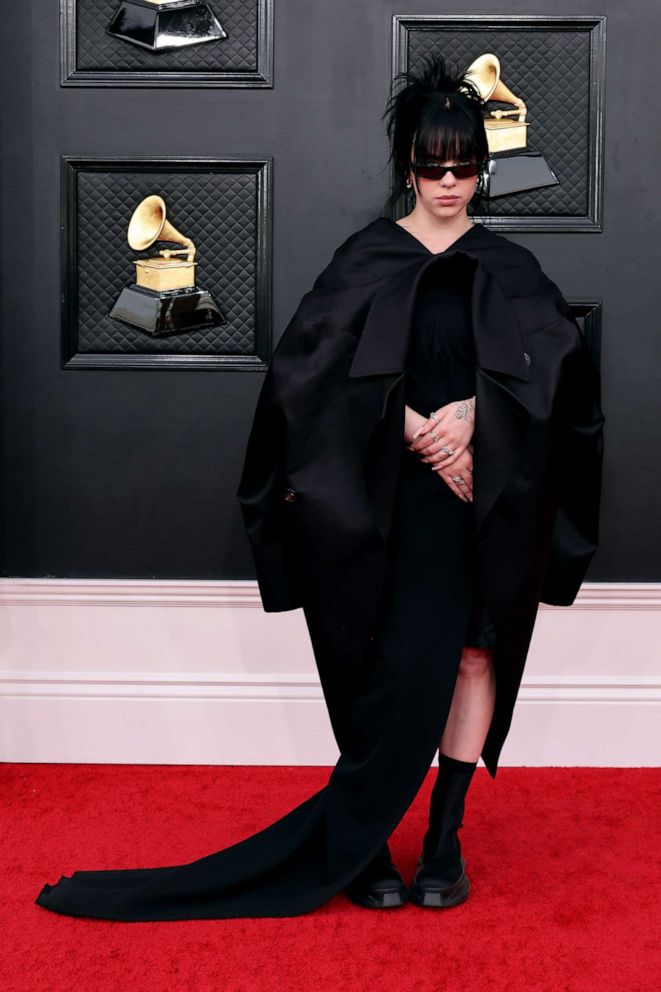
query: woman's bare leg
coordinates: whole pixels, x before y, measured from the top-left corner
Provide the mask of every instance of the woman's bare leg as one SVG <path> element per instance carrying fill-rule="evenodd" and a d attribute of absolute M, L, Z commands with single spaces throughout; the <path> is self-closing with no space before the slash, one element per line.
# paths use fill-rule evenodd
<path fill-rule="evenodd" d="M 495 676 L 492 663 L 492 649 L 464 645 L 450 711 L 440 745 L 441 752 L 462 761 L 477 762 L 492 720 L 495 701 Z"/>

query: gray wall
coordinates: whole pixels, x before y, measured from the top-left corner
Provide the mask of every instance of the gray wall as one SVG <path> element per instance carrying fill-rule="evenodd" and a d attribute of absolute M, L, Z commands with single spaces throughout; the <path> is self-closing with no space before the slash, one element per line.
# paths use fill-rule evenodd
<path fill-rule="evenodd" d="M 59 160 L 62 154 L 85 156 L 134 155 L 274 156 L 273 241 L 274 334 L 276 341 L 301 298 L 347 234 L 379 215 L 388 190 L 387 146 L 381 120 L 390 78 L 391 16 L 408 8 L 378 0 L 336 0 L 331 4 L 276 0 L 274 89 L 165 89 L 59 88 L 58 10 L 51 0 L 9 4 L 3 15 L 2 95 L 3 173 L 1 197 L 4 574 L 8 576 L 246 578 L 254 576 L 235 496 L 248 431 L 263 373 L 246 371 L 160 370 L 62 370 L 60 361 Z M 601 350 L 606 446 L 601 545 L 587 577 L 594 580 L 661 580 L 660 547 L 649 539 L 658 521 L 661 405 L 656 246 L 660 139 L 655 85 L 661 10 L 654 0 L 553 5 L 509 0 L 488 5 L 488 13 L 604 14 L 608 15 L 604 233 L 507 233 L 531 249 L 567 297 L 603 299 Z M 416 1 L 410 13 L 439 13 L 437 4 Z M 443 4 L 443 13 L 462 13 L 465 4 Z"/>

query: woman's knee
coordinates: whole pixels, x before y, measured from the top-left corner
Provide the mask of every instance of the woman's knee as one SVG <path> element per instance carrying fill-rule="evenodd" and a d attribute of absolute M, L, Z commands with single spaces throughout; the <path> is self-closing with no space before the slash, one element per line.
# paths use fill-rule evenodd
<path fill-rule="evenodd" d="M 484 678 L 492 669 L 492 662 L 493 652 L 491 648 L 486 648 L 466 645 L 463 649 L 459 667 L 459 675 L 466 678 L 473 679 Z"/>

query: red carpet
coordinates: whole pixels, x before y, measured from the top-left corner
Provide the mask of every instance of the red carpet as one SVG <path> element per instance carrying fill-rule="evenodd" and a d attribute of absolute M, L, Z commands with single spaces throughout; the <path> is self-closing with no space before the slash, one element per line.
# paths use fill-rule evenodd
<path fill-rule="evenodd" d="M 326 784 L 330 768 L 7 764 L 1 766 L 3 895 L 0 920 L 2 987 L 9 992 L 254 992 L 258 990 L 440 992 L 654 992 L 661 989 L 660 923 L 661 919 L 661 772 L 657 769 L 500 768 L 495 782 L 478 767 L 468 795 L 461 839 L 472 887 L 467 903 L 445 911 L 408 906 L 387 912 L 356 908 L 342 893 L 306 917 L 131 923 L 63 917 L 33 904 L 41 886 L 77 869 L 148 867 L 188 862 L 226 846 L 265 826 Z M 436 769 L 431 769 L 424 786 L 390 840 L 393 855 L 408 882 L 413 872 L 425 826 L 428 799 Z"/>

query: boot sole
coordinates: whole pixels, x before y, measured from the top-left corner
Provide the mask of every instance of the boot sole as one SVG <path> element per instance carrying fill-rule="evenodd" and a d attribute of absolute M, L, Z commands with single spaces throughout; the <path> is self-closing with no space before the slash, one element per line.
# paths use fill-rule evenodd
<path fill-rule="evenodd" d="M 468 898 L 470 887 L 470 881 L 464 870 L 464 860 L 462 857 L 462 874 L 455 884 L 438 889 L 419 885 L 414 880 L 410 892 L 410 901 L 416 905 L 424 907 L 447 908 L 461 904 Z"/>
<path fill-rule="evenodd" d="M 463 876 L 454 887 L 443 889 L 418 889 L 414 886 L 411 891 L 411 902 L 419 907 L 447 908 L 461 904 L 467 899 L 470 889 L 470 884 L 467 876 Z"/>
<path fill-rule="evenodd" d="M 406 888 L 383 892 L 380 896 L 364 895 L 352 892 L 347 889 L 344 890 L 348 898 L 356 904 L 366 908 L 379 909 L 385 909 L 396 908 L 404 905 L 408 901 L 409 893 Z"/>

